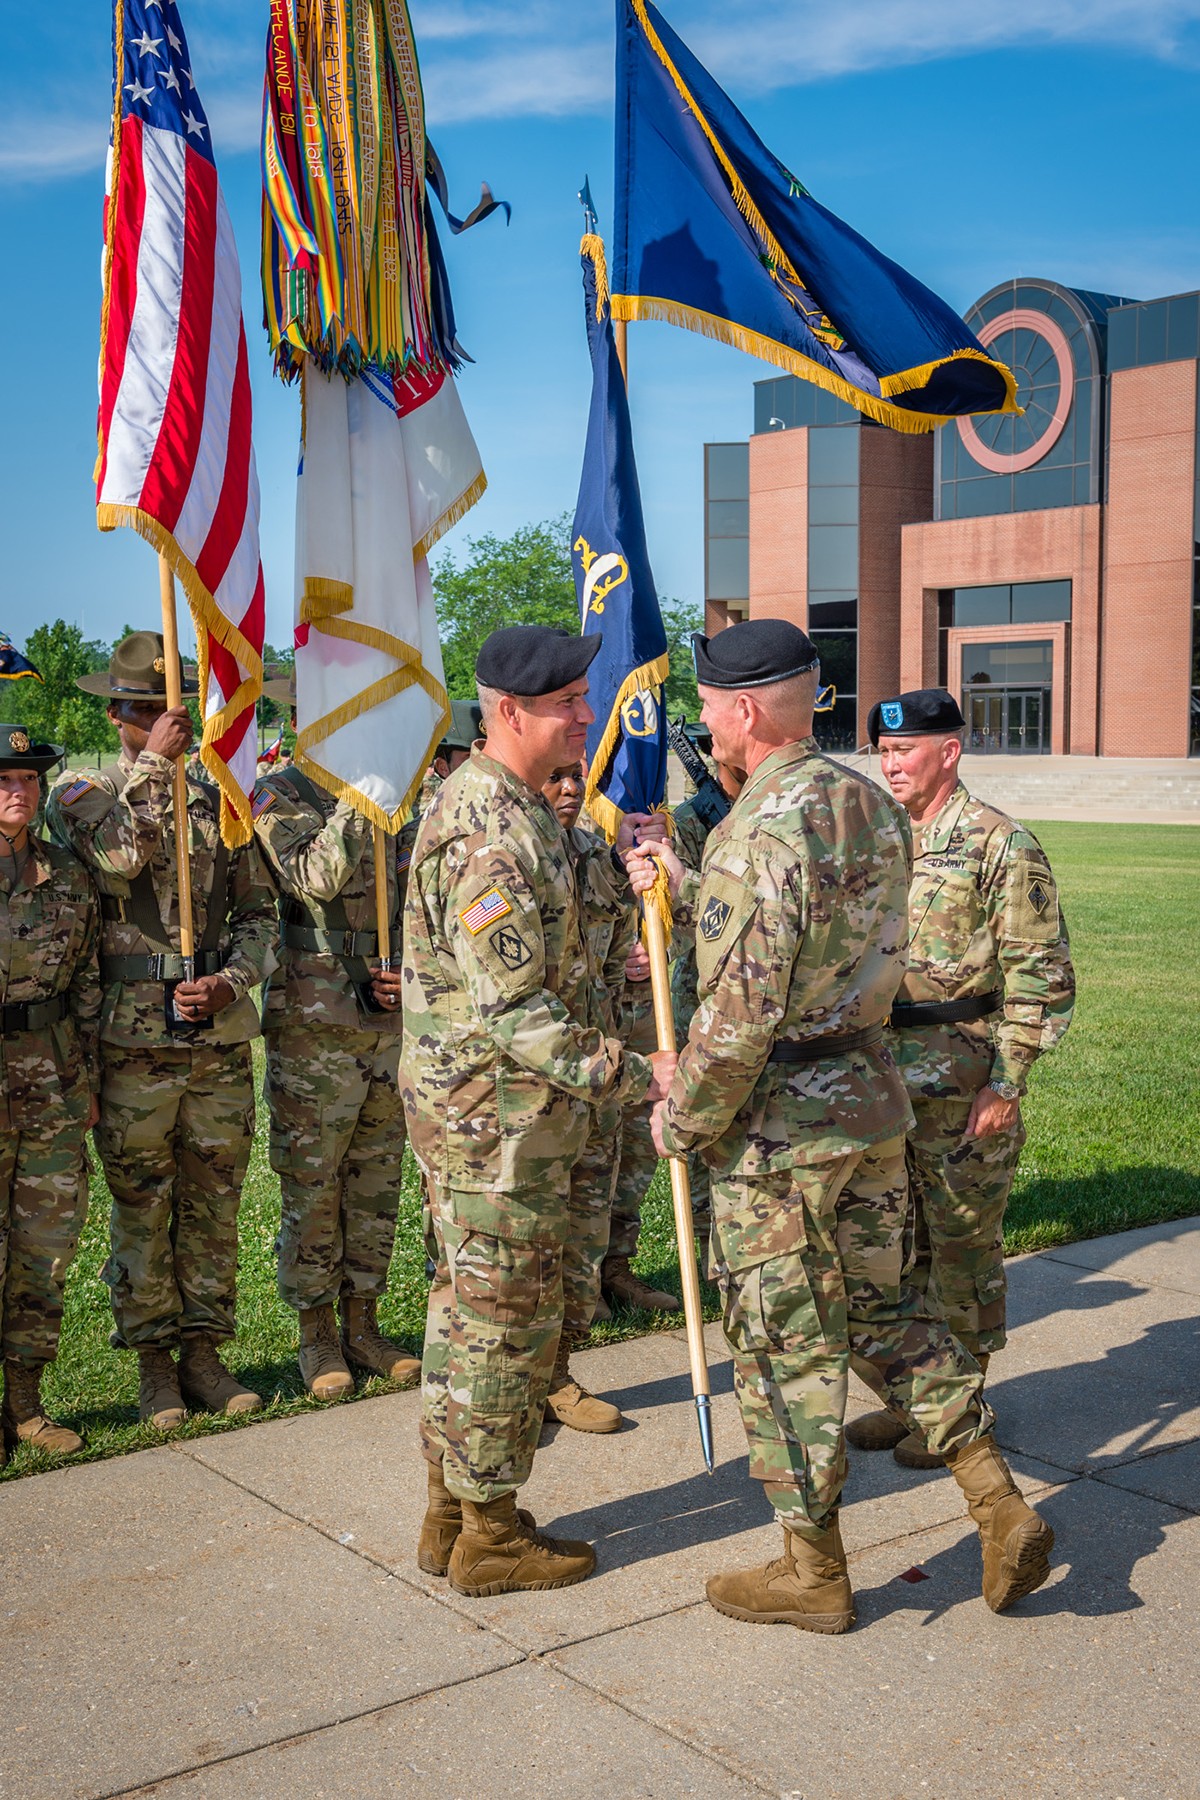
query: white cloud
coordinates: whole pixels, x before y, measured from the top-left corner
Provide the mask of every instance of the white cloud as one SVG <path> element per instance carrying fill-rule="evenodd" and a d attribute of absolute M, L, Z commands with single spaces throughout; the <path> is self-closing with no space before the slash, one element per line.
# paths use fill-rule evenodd
<path fill-rule="evenodd" d="M 672 24 L 737 99 L 850 74 L 1020 46 L 1045 45 L 1103 46 L 1154 59 L 1200 65 L 1200 0 L 944 0 L 715 0 L 674 0 L 664 9 Z M 608 7 L 584 8 L 575 0 L 416 0 L 414 16 L 431 128 L 483 120 L 602 112 L 612 101 L 612 37 Z M 258 144 L 262 31 L 248 22 L 244 0 L 193 0 L 191 47 L 217 145 L 226 154 L 251 150 Z M 66 178 L 102 163 L 106 110 L 95 102 L 109 85 L 97 62 L 60 116 L 30 115 L 0 107 L 0 171 L 11 180 L 42 181 Z"/>

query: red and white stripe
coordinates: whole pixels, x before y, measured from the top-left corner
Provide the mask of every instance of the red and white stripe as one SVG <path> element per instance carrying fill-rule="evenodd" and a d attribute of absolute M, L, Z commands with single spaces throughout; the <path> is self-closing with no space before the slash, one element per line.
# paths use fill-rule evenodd
<path fill-rule="evenodd" d="M 243 841 L 250 831 L 249 797 L 255 780 L 255 705 L 260 689 L 265 597 L 259 548 L 259 493 L 251 439 L 251 400 L 237 248 L 213 163 L 177 134 L 126 116 L 114 159 L 116 175 L 106 295 L 107 318 L 101 357 L 97 499 L 101 527 L 129 522 L 167 555 L 188 596 L 197 630 L 205 726 L 201 757 L 224 791 L 223 828 L 229 841 Z"/>

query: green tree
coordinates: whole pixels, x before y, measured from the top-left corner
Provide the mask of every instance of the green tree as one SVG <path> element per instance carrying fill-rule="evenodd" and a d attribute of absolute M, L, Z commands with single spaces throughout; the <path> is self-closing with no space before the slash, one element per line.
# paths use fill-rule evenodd
<path fill-rule="evenodd" d="M 30 678 L 8 683 L 3 700 L 9 721 L 24 725 L 33 740 L 61 744 L 70 756 L 83 752 L 104 755 L 117 750 L 118 737 L 106 717 L 103 698 L 85 694 L 75 686 L 76 678 L 109 666 L 110 652 L 106 643 L 85 640 L 80 629 L 60 619 L 33 629 L 26 641 L 23 652 L 41 673 L 42 682 Z"/>
<path fill-rule="evenodd" d="M 474 664 L 479 647 L 491 631 L 506 625 L 529 622 L 578 630 L 579 612 L 569 547 L 571 518 L 567 515 L 521 528 L 504 540 L 490 534 L 468 541 L 468 557 L 460 567 L 447 557 L 434 567 L 433 581 L 441 632 L 447 690 L 452 699 L 475 697 Z M 671 667 L 664 700 L 672 717 L 682 712 L 692 719 L 697 716 L 698 702 L 690 640 L 691 631 L 702 629 L 700 612 L 693 605 L 675 600 L 661 601 Z"/>
<path fill-rule="evenodd" d="M 446 557 L 434 568 L 433 581 L 441 632 L 447 691 L 451 698 L 475 698 L 474 664 L 479 647 L 492 631 L 507 624 L 541 624 L 578 630 L 579 615 L 569 551 L 569 516 L 563 515 L 556 519 L 521 527 L 505 540 L 489 534 L 468 541 L 468 557 L 461 567 Z"/>

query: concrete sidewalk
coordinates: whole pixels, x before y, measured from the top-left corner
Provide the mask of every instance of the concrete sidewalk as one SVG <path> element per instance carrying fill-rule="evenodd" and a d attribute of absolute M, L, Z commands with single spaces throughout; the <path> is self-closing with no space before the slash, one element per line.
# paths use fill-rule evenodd
<path fill-rule="evenodd" d="M 7 1484 L 0 1491 L 0 1796 L 7 1800 L 150 1793 L 168 1800 L 475 1797 L 786 1796 L 790 1800 L 1076 1800 L 1194 1800 L 1200 1793 L 1196 1716 L 1200 1590 L 1200 1219 L 1076 1245 L 1010 1263 L 1012 1341 L 995 1368 L 1000 1441 L 1059 1536 L 1052 1583 L 999 1618 L 980 1599 L 978 1545 L 948 1474 L 905 1474 L 889 1456 L 855 1455 L 843 1517 L 861 1623 L 843 1639 L 736 1624 L 705 1605 L 705 1575 L 777 1555 L 779 1540 L 760 1490 L 746 1478 L 744 1443 L 719 1330 L 711 1330 L 718 1470 L 702 1473 L 681 1335 L 658 1335 L 581 1356 L 587 1383 L 619 1400 L 631 1423 L 612 1438 L 549 1433 L 524 1498 L 553 1529 L 597 1542 L 599 1574 L 564 1592 L 469 1601 L 416 1571 L 413 1553 L 423 1501 L 414 1394 L 397 1395 Z"/>

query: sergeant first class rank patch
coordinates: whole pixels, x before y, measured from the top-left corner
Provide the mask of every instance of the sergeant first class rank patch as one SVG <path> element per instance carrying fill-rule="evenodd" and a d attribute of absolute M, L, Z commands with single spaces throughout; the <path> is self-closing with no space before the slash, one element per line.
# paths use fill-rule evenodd
<path fill-rule="evenodd" d="M 460 912 L 459 917 L 465 929 L 473 935 L 477 935 L 501 918 L 511 913 L 513 909 L 509 901 L 498 888 L 491 888 L 468 907 Z"/>

